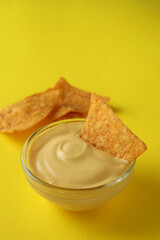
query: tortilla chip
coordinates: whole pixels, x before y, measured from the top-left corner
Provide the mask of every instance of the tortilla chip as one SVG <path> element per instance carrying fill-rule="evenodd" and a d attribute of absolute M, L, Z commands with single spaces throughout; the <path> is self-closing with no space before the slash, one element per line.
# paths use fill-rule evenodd
<path fill-rule="evenodd" d="M 42 93 L 35 94 L 24 99 L 19 102 L 13 104 L 4 108 L 4 109 L 0 110 L 0 132 L 10 132 L 23 131 L 34 126 L 38 123 L 43 121 L 49 123 L 58 120 L 69 118 L 76 118 L 74 117 L 82 118 L 86 117 L 88 113 L 90 102 L 91 94 L 79 89 L 72 86 L 64 79 L 60 78 L 55 87 L 46 91 Z M 104 97 L 104 101 L 109 101 L 110 97 Z"/>
<path fill-rule="evenodd" d="M 103 151 L 107 151 L 108 152 L 115 157 L 128 160 L 130 162 L 134 160 L 146 150 L 147 148 L 144 142 L 139 139 L 131 130 L 126 127 L 118 117 L 112 110 L 103 100 L 103 99 L 95 94 L 92 94 L 91 99 L 91 103 L 88 115 L 85 123 L 81 130 L 80 136 L 86 141 Z"/>
<path fill-rule="evenodd" d="M 57 119 L 57 121 L 66 119 L 79 118 L 86 118 L 87 116 L 87 114 L 85 113 L 74 112 L 70 112 L 65 115 Z"/>
<path fill-rule="evenodd" d="M 87 92 L 84 91 L 70 85 L 64 78 L 60 78 L 56 85 L 55 84 L 54 90 L 61 90 L 59 104 L 56 111 L 54 111 L 52 115 L 52 119 L 53 121 L 56 119 L 60 118 L 70 112 L 76 112 L 84 114 L 86 116 L 88 113 L 90 103 L 91 93 Z M 111 99 L 108 97 L 104 97 L 105 102 L 106 101 L 108 101 Z"/>
<path fill-rule="evenodd" d="M 57 91 L 53 91 L 53 89 L 49 89 L 44 92 L 32 95 L 18 102 L 8 106 L 0 110 L 0 131 L 3 132 L 10 132 L 23 131 L 35 125 L 44 119 L 56 106 L 58 97 L 60 93 L 57 89 Z"/>

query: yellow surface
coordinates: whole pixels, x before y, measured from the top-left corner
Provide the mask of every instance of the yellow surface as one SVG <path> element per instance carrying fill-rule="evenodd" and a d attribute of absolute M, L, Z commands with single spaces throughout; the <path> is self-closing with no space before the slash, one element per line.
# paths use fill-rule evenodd
<path fill-rule="evenodd" d="M 1 108 L 33 93 L 41 91 L 53 86 L 60 76 L 66 77 L 70 83 L 82 89 L 111 97 L 110 105 L 114 108 L 121 119 L 140 137 L 146 142 L 148 149 L 137 161 L 135 175 L 128 187 L 120 194 L 103 207 L 92 212 L 80 213 L 69 213 L 57 208 L 34 192 L 25 180 L 20 162 L 20 150 L 28 134 L 23 134 L 16 136 L 0 134 L 0 190 L 0 239 L 32 239 L 45 240 L 54 239 L 58 240 L 119 239 L 160 239 L 160 152 L 159 148 L 160 140 L 160 51 L 160 4 L 158 0 L 107 1 L 103 0 L 60 1 L 38 0 L 22 1 L 0 0 L 0 103 Z"/>

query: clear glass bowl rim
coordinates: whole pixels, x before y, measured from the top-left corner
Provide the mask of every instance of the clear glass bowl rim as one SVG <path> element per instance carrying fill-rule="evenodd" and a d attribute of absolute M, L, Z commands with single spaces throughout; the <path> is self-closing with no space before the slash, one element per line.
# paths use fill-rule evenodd
<path fill-rule="evenodd" d="M 81 189 L 64 188 L 50 184 L 44 181 L 39 178 L 28 168 L 26 158 L 27 160 L 27 151 L 30 144 L 33 139 L 40 134 L 45 131 L 60 124 L 74 122 L 85 122 L 85 119 L 83 118 L 74 118 L 70 119 L 67 119 L 54 122 L 46 125 L 42 127 L 33 133 L 26 141 L 23 146 L 21 153 L 21 161 L 22 167 L 24 171 L 28 176 L 28 177 L 42 185 L 56 190 L 67 191 L 74 191 L 83 192 L 89 190 L 95 190 L 107 188 L 117 184 L 127 177 L 133 169 L 135 165 L 136 161 L 137 160 L 135 160 L 129 164 L 132 165 L 120 176 L 112 181 L 100 186 L 91 188 Z"/>

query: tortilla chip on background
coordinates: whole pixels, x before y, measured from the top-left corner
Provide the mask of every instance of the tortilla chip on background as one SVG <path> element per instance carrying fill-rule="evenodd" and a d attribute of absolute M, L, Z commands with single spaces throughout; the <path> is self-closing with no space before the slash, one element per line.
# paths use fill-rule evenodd
<path fill-rule="evenodd" d="M 107 151 L 108 152 L 115 157 L 128 160 L 130 162 L 134 160 L 146 150 L 147 148 L 144 142 L 137 137 L 127 126 L 125 126 L 115 113 L 112 110 L 104 101 L 103 99 L 95 94 L 92 94 L 91 99 L 91 103 L 88 115 L 85 123 L 81 130 L 81 135 L 80 133 L 81 138 L 103 151 Z"/>
<path fill-rule="evenodd" d="M 91 93 L 81 90 L 70 85 L 64 78 L 60 78 L 56 84 L 54 88 L 49 89 L 43 92 L 32 95 L 16 103 L 10 105 L 0 110 L 0 132 L 6 132 L 11 133 L 13 132 L 24 131 L 34 126 L 38 123 L 42 122 L 43 127 L 43 121 L 49 123 L 53 122 L 57 120 L 65 119 L 70 118 L 85 118 L 88 113 L 90 103 Z M 110 97 L 104 97 L 104 101 L 109 101 Z"/>
<path fill-rule="evenodd" d="M 91 93 L 84 91 L 70 85 L 64 78 L 60 78 L 58 82 L 56 84 L 54 88 L 54 90 L 58 90 L 62 91 L 60 93 L 59 107 L 57 107 L 56 111 L 54 111 L 52 115 L 52 119 L 53 121 L 60 118 L 70 112 L 75 112 L 80 113 L 84 116 L 87 116 L 90 104 Z M 103 97 L 105 101 L 109 101 L 111 99 L 108 97 Z"/>
<path fill-rule="evenodd" d="M 47 117 L 50 112 L 56 107 L 58 96 L 59 98 L 60 91 L 53 91 L 53 89 L 49 89 L 44 92 L 35 94 L 34 94 L 26 98 L 25 98 L 18 102 L 10 105 L 0 110 L 0 131 L 2 132 L 6 132 L 10 133 L 19 131 L 23 131 L 28 129 L 35 125 Z"/>
<path fill-rule="evenodd" d="M 87 117 L 87 113 L 72 112 L 70 112 L 65 115 L 57 119 L 57 121 L 62 120 L 76 118 L 86 118 Z"/>

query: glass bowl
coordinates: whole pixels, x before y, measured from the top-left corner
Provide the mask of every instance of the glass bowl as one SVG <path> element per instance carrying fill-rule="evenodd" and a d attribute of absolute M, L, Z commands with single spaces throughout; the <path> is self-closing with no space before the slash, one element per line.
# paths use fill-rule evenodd
<path fill-rule="evenodd" d="M 76 122 L 84 122 L 86 119 L 75 118 L 77 119 L 69 119 L 55 122 L 45 126 L 38 130 L 30 136 L 23 146 L 21 154 L 21 161 L 25 176 L 31 187 L 38 193 L 45 198 L 53 202 L 57 206 L 63 209 L 71 211 L 84 211 L 94 209 L 100 206 L 105 203 L 116 195 L 124 189 L 130 181 L 134 171 L 136 160 L 131 163 L 128 168 L 121 176 L 114 180 L 108 183 L 98 187 L 86 189 L 70 189 L 58 187 L 45 182 L 37 177 L 32 171 L 29 166 L 27 158 L 27 154 L 28 148 L 31 143 L 39 134 L 44 133 L 48 130 L 58 125 L 63 123 Z"/>

